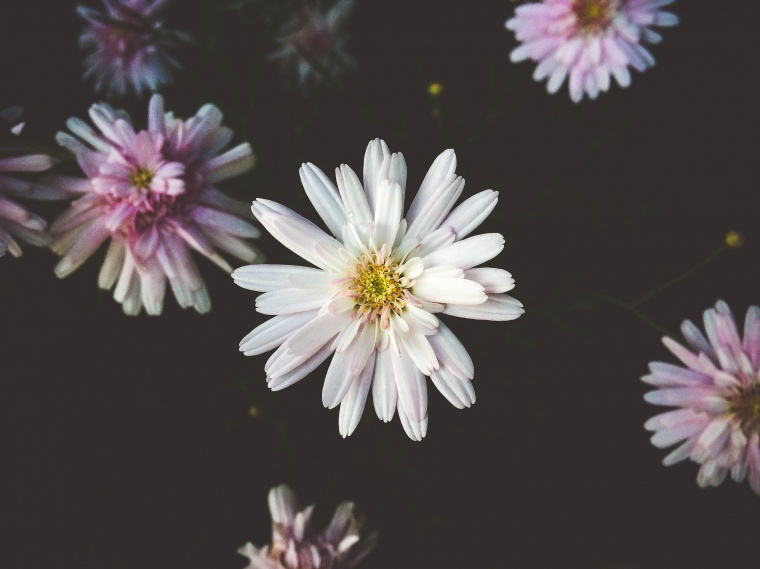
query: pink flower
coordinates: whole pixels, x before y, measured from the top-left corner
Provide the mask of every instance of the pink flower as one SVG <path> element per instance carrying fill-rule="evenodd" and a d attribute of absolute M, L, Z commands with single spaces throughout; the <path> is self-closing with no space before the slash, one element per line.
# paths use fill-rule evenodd
<path fill-rule="evenodd" d="M 540 3 L 529 3 L 518 7 L 514 17 L 506 22 L 507 29 L 514 31 L 517 39 L 522 44 L 511 52 L 512 62 L 518 62 L 529 58 L 539 63 L 533 76 L 536 82 L 548 78 L 547 91 L 554 94 L 568 77 L 570 95 L 573 101 L 579 102 L 585 93 L 593 100 L 600 92 L 609 90 L 611 75 L 621 87 L 627 87 L 631 80 L 629 66 L 642 72 L 655 64 L 655 60 L 641 42 L 658 43 L 663 39 L 660 34 L 652 30 L 652 26 L 675 26 L 679 19 L 672 13 L 661 11 L 662 7 L 672 4 L 674 0 L 545 0 Z"/>
<path fill-rule="evenodd" d="M 338 0 L 326 11 L 315 5 L 304 5 L 283 28 L 277 41 L 281 48 L 269 57 L 273 60 L 280 61 L 284 70 L 295 77 L 301 87 L 305 88 L 320 81 L 335 79 L 345 71 L 355 66 L 354 59 L 344 51 L 345 37 L 343 32 L 354 5 L 353 0 Z"/>
<path fill-rule="evenodd" d="M 164 29 L 163 22 L 157 17 L 170 0 L 102 0 L 106 9 L 105 13 L 83 6 L 78 6 L 77 11 L 88 23 L 79 40 L 80 46 L 90 52 L 85 61 L 85 79 L 94 78 L 96 90 L 124 96 L 130 90 L 139 96 L 145 89 L 156 91 L 160 86 L 173 81 L 173 72 L 181 66 L 166 50 L 188 39 L 184 34 Z"/>
<path fill-rule="evenodd" d="M 19 107 L 11 107 L 0 112 L 0 117 L 13 126 L 4 135 L 8 142 L 0 147 L 0 257 L 8 251 L 15 257 L 21 256 L 22 251 L 16 240 L 17 238 L 34 245 L 41 246 L 49 246 L 50 240 L 45 220 L 29 211 L 17 202 L 14 198 L 51 199 L 60 199 L 66 197 L 66 192 L 42 186 L 29 180 L 7 175 L 7 173 L 19 173 L 40 172 L 49 169 L 55 163 L 49 155 L 30 152 L 23 147 L 17 139 L 23 128 L 23 123 L 15 124 L 22 111 Z"/>
<path fill-rule="evenodd" d="M 240 554 L 249 558 L 250 562 L 246 569 L 349 569 L 356 566 L 376 545 L 376 535 L 373 534 L 362 540 L 360 536 L 361 520 L 355 516 L 353 503 L 346 502 L 339 505 L 328 527 L 320 534 L 314 533 L 310 526 L 310 520 L 314 507 L 313 505 L 301 511 L 295 494 L 284 484 L 269 490 L 269 505 L 273 523 L 273 533 L 272 544 L 259 549 L 249 542 L 239 550 Z"/>
<path fill-rule="evenodd" d="M 232 138 L 232 131 L 221 124 L 223 115 L 214 105 L 204 105 L 195 116 L 185 121 L 165 112 L 162 96 L 153 95 L 149 107 L 148 129 L 136 133 L 128 115 L 105 104 L 92 105 L 89 114 L 98 131 L 76 118 L 69 119 L 67 126 L 79 139 L 60 131 L 56 140 L 75 155 L 87 179 L 52 177 L 48 183 L 81 196 L 53 225 L 51 230 L 55 239 L 51 248 L 63 257 L 56 267 L 56 274 L 62 278 L 73 272 L 108 238 L 111 242 L 99 278 L 100 288 L 109 289 L 115 284 L 114 298 L 123 305 L 126 314 L 137 315 L 143 304 L 149 315 L 161 314 L 167 280 L 180 306 L 193 307 L 200 313 L 206 313 L 211 306 L 206 286 L 189 252 L 193 248 L 228 272 L 233 270 L 216 249 L 250 262 L 259 260 L 259 252 L 246 240 L 260 235 L 251 222 L 248 205 L 228 197 L 214 187 L 216 183 L 241 174 L 253 166 L 254 160 L 249 143 L 241 144 L 221 154 Z"/>
<path fill-rule="evenodd" d="M 660 389 L 645 394 L 645 400 L 649 403 L 679 408 L 653 417 L 644 425 L 648 430 L 655 431 L 652 442 L 657 448 L 682 443 L 663 460 L 667 466 L 689 458 L 701 465 L 697 479 L 700 487 L 719 486 L 729 473 L 738 483 L 748 477 L 751 488 L 760 495 L 760 307 L 752 306 L 747 312 L 742 340 L 739 334 L 733 315 L 725 302 L 719 301 L 714 308 L 704 312 L 704 323 L 707 339 L 690 320 L 683 323 L 681 330 L 691 350 L 666 337 L 662 342 L 686 367 L 658 362 L 650 363 L 650 373 L 641 380 Z"/>

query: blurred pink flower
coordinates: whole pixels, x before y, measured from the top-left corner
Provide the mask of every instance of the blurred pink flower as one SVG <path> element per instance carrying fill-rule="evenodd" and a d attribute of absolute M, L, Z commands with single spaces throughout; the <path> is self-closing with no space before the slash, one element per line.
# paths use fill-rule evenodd
<path fill-rule="evenodd" d="M 663 36 L 651 29 L 652 26 L 675 26 L 679 19 L 672 13 L 661 11 L 662 7 L 672 4 L 674 0 L 545 0 L 540 3 L 523 4 L 516 9 L 515 16 L 506 22 L 506 27 L 514 32 L 521 45 L 512 51 L 511 58 L 515 63 L 529 58 L 539 63 L 533 76 L 536 82 L 548 78 L 547 91 L 554 94 L 568 77 L 570 96 L 577 103 L 585 95 L 594 100 L 600 92 L 609 90 L 611 76 L 615 78 L 621 87 L 627 87 L 631 81 L 629 66 L 641 72 L 654 65 L 655 59 L 641 43 L 659 44 Z"/>
<path fill-rule="evenodd" d="M 9 173 L 25 173 L 45 171 L 54 165 L 54 159 L 45 154 L 31 152 L 15 140 L 23 128 L 24 123 L 16 123 L 22 112 L 21 107 L 11 107 L 0 112 L 0 116 L 10 127 L 3 126 L 4 137 L 8 138 L 8 144 L 0 144 L 0 257 L 7 251 L 16 258 L 23 253 L 16 238 L 37 246 L 46 246 L 50 244 L 50 238 L 45 220 L 29 211 L 17 202 L 15 198 L 45 199 L 44 200 L 67 198 L 67 193 L 58 189 L 45 187 L 33 181 L 7 175 Z"/>
<path fill-rule="evenodd" d="M 188 40 L 187 36 L 177 31 L 164 29 L 162 21 L 158 19 L 159 14 L 171 0 L 102 0 L 105 8 L 105 13 L 83 6 L 78 6 L 77 11 L 88 23 L 79 40 L 80 46 L 90 51 L 85 61 L 85 79 L 94 79 L 96 90 L 122 96 L 131 91 L 140 96 L 144 89 L 155 91 L 162 85 L 173 82 L 174 71 L 181 66 L 168 50 L 180 43 Z"/>
<path fill-rule="evenodd" d="M 680 408 L 653 417 L 644 425 L 649 431 L 656 431 L 651 441 L 657 448 L 682 443 L 664 459 L 664 465 L 672 465 L 688 458 L 701 465 L 697 479 L 700 487 L 719 486 L 730 472 L 733 479 L 741 483 L 747 476 L 754 492 L 760 495 L 760 307 L 752 306 L 747 312 L 742 340 L 731 311 L 725 302 L 719 301 L 714 308 L 704 312 L 704 325 L 708 338 L 689 320 L 680 327 L 690 350 L 667 337 L 662 340 L 666 346 L 686 367 L 658 362 L 650 363 L 650 374 L 643 377 L 643 381 L 660 389 L 645 394 L 645 400 L 649 403 Z"/>
<path fill-rule="evenodd" d="M 435 314 L 480 320 L 511 321 L 525 313 L 520 302 L 504 293 L 515 287 L 511 274 L 500 268 L 477 267 L 501 253 L 505 238 L 496 233 L 468 236 L 487 218 L 498 202 L 498 192 L 486 189 L 454 207 L 464 189 L 464 179 L 455 173 L 457 162 L 454 150 L 446 150 L 434 161 L 404 217 L 407 169 L 403 154 L 391 154 L 383 140 L 371 141 L 365 153 L 363 183 L 347 164 L 336 169 L 337 187 L 315 164 L 304 164 L 299 172 L 305 191 L 332 236 L 285 206 L 261 198 L 252 205 L 257 219 L 277 240 L 316 267 L 269 265 L 241 267 L 232 274 L 237 285 L 264 293 L 257 298 L 257 311 L 275 317 L 256 328 L 241 341 L 240 350 L 250 356 L 276 349 L 264 366 L 269 387 L 277 391 L 300 381 L 334 353 L 323 385 L 322 403 L 331 409 L 340 405 L 339 433 L 347 438 L 359 423 L 371 387 L 376 415 L 389 423 L 397 411 L 407 436 L 419 442 L 426 435 L 428 423 L 427 375 L 450 402 L 460 409 L 475 403 L 474 364 L 461 341 Z"/>
<path fill-rule="evenodd" d="M 280 48 L 269 57 L 281 63 L 284 71 L 294 77 L 303 89 L 318 82 L 337 78 L 345 71 L 355 66 L 354 59 L 344 51 L 346 39 L 344 31 L 354 4 L 353 0 L 339 0 L 326 10 L 315 4 L 308 4 L 299 9 L 290 21 L 283 27 L 277 40 Z"/>
<path fill-rule="evenodd" d="M 82 196 L 50 227 L 54 238 L 52 249 L 63 257 L 56 267 L 56 274 L 62 278 L 73 272 L 108 238 L 111 242 L 99 278 L 100 288 L 109 289 L 116 283 L 114 297 L 129 315 L 138 314 L 143 304 L 150 315 L 161 314 L 167 280 L 180 306 L 193 307 L 200 313 L 206 313 L 211 306 L 206 286 L 189 252 L 193 248 L 228 272 L 233 269 L 217 252 L 217 248 L 249 263 L 259 260 L 259 253 L 246 239 L 258 237 L 260 232 L 252 224 L 248 206 L 223 194 L 213 186 L 219 182 L 243 173 L 253 167 L 254 159 L 250 145 L 246 142 L 220 154 L 232 139 L 232 130 L 222 125 L 222 113 L 213 105 L 205 105 L 189 120 L 180 120 L 165 111 L 162 97 L 154 94 L 149 105 L 148 129 L 136 133 L 128 115 L 105 104 L 92 105 L 89 114 L 98 131 L 76 118 L 69 119 L 67 126 L 79 139 L 60 131 L 57 142 L 74 153 L 87 178 L 50 177 L 48 184 Z"/>
<path fill-rule="evenodd" d="M 273 532 L 272 543 L 259 549 L 249 542 L 239 550 L 240 554 L 248 558 L 250 562 L 246 569 L 350 569 L 356 566 L 376 545 L 376 534 L 361 539 L 360 533 L 362 522 L 355 514 L 353 502 L 346 502 L 339 505 L 328 527 L 321 534 L 317 534 L 310 528 L 310 520 L 314 507 L 313 505 L 301 511 L 295 494 L 284 484 L 269 490 L 269 506 L 273 523 Z"/>

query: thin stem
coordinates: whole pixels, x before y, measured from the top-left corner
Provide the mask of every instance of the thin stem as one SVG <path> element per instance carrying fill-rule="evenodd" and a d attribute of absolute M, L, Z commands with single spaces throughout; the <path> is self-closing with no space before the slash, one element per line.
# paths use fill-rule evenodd
<path fill-rule="evenodd" d="M 661 326 L 645 314 L 638 310 L 633 304 L 624 302 L 612 296 L 607 296 L 602 298 L 602 300 L 611 303 L 620 308 L 629 312 L 637 317 L 659 333 L 664 336 L 673 336 L 670 332 Z"/>
<path fill-rule="evenodd" d="M 706 266 L 716 258 L 728 248 L 727 245 L 723 245 L 717 250 L 701 261 L 685 272 L 667 282 L 660 286 L 653 289 L 637 299 L 627 304 L 631 307 L 634 308 L 690 276 Z"/>

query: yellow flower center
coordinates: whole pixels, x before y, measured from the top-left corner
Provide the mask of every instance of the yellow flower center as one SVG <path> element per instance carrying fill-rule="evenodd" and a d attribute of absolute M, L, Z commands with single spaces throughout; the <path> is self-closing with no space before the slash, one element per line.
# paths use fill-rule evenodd
<path fill-rule="evenodd" d="M 371 263 L 357 265 L 357 275 L 354 280 L 354 288 L 359 295 L 357 299 L 360 305 L 368 305 L 373 308 L 380 308 L 391 305 L 403 295 L 403 288 L 400 282 L 400 276 L 397 271 L 398 265 L 379 265 Z"/>
<path fill-rule="evenodd" d="M 390 316 L 394 313 L 400 316 L 407 302 L 407 289 L 413 286 L 414 282 L 403 275 L 403 267 L 390 257 L 387 250 L 384 246 L 383 249 L 373 254 L 368 253 L 362 256 L 358 263 L 349 269 L 348 273 L 351 280 L 348 286 L 349 296 L 355 300 L 357 314 L 366 317 L 369 322 L 374 322 L 379 319 L 382 328 L 388 328 Z"/>
<path fill-rule="evenodd" d="M 153 173 L 139 166 L 136 171 L 131 174 L 130 180 L 134 185 L 137 189 L 147 190 L 152 182 L 154 177 Z"/>
<path fill-rule="evenodd" d="M 740 421 L 745 434 L 749 435 L 755 432 L 760 432 L 760 383 L 757 383 L 752 386 L 743 390 L 739 390 L 736 396 L 732 401 L 731 410 Z"/>
<path fill-rule="evenodd" d="M 604 29 L 609 25 L 617 10 L 618 2 L 615 0 L 576 0 L 573 9 L 579 25 L 585 32 L 595 32 Z"/>

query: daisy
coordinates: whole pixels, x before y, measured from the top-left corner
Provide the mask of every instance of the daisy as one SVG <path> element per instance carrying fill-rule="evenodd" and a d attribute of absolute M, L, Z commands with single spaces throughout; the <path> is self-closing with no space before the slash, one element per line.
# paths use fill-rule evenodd
<path fill-rule="evenodd" d="M 108 239 L 110 243 L 99 277 L 99 287 L 109 289 L 115 284 L 114 298 L 123 305 L 125 313 L 136 316 L 144 305 L 148 315 L 161 314 L 167 280 L 180 306 L 206 313 L 211 306 L 206 286 L 190 253 L 194 249 L 230 273 L 232 268 L 216 249 L 221 250 L 247 262 L 257 261 L 260 253 L 246 240 L 259 236 L 259 231 L 251 223 L 247 205 L 226 196 L 215 187 L 217 183 L 246 172 L 255 162 L 248 142 L 222 152 L 232 139 L 232 130 L 222 125 L 222 113 L 214 105 L 206 104 L 190 119 L 182 120 L 165 111 L 162 96 L 154 95 L 149 104 L 148 129 L 136 132 L 128 115 L 105 104 L 92 105 L 89 113 L 96 130 L 78 118 L 70 118 L 66 125 L 76 137 L 64 132 L 58 133 L 56 141 L 74 154 L 86 178 L 52 177 L 47 183 L 81 196 L 50 228 L 55 239 L 51 248 L 62 257 L 54 272 L 62 279 L 77 269 Z"/>
<path fill-rule="evenodd" d="M 94 79 L 96 90 L 124 96 L 130 90 L 139 96 L 144 90 L 155 91 L 161 86 L 173 81 L 174 73 L 180 66 L 176 59 L 168 53 L 169 49 L 189 39 L 185 34 L 172 30 L 166 30 L 158 17 L 170 0 L 102 0 L 106 13 L 84 6 L 77 6 L 77 12 L 88 23 L 79 40 L 80 47 L 90 52 L 85 61 L 85 79 Z"/>
<path fill-rule="evenodd" d="M 529 3 L 518 7 L 513 18 L 506 22 L 506 27 L 514 32 L 521 45 L 511 52 L 511 61 L 518 62 L 529 58 L 539 63 L 533 75 L 536 82 L 548 78 L 547 91 L 554 94 L 568 77 L 570 96 L 577 103 L 585 95 L 594 100 L 600 92 L 609 90 L 611 76 L 615 78 L 621 87 L 627 87 L 631 81 L 629 66 L 641 72 L 655 64 L 654 58 L 642 43 L 657 44 L 663 37 L 653 30 L 653 26 L 667 27 L 678 24 L 678 16 L 660 9 L 671 4 L 675 0 L 545 0 L 540 3 Z"/>
<path fill-rule="evenodd" d="M 25 124 L 17 122 L 23 110 L 19 107 L 11 107 L 0 112 L 0 118 L 4 119 L 10 126 L 4 136 L 8 143 L 0 145 L 0 256 L 8 252 L 16 258 L 23 253 L 16 239 L 38 246 L 47 246 L 50 242 L 46 221 L 16 202 L 16 198 L 49 199 L 61 199 L 66 197 L 66 193 L 52 188 L 48 188 L 27 180 L 8 174 L 17 173 L 34 173 L 44 171 L 52 167 L 55 161 L 49 156 L 44 154 L 31 152 L 23 147 L 17 140 Z"/>
<path fill-rule="evenodd" d="M 275 238 L 317 268 L 275 265 L 246 266 L 232 273 L 237 285 L 265 293 L 257 298 L 257 311 L 274 317 L 244 337 L 239 348 L 248 356 L 276 349 L 265 365 L 269 387 L 277 391 L 299 381 L 334 353 L 321 393 L 324 405 L 330 409 L 340 405 L 339 430 L 343 438 L 353 433 L 358 423 L 371 387 L 376 414 L 387 423 L 397 410 L 407 435 L 417 441 L 425 436 L 428 424 L 426 375 L 452 404 L 460 408 L 472 406 L 476 398 L 471 383 L 475 367 L 464 346 L 436 314 L 487 320 L 513 320 L 524 312 L 520 302 L 504 294 L 515 286 L 510 273 L 498 268 L 475 268 L 496 256 L 504 247 L 504 238 L 496 233 L 467 237 L 495 209 L 498 193 L 486 189 L 453 208 L 463 191 L 465 181 L 455 174 L 456 158 L 453 150 L 444 151 L 433 163 L 406 215 L 403 211 L 407 168 L 402 154 L 391 154 L 383 140 L 373 140 L 366 149 L 363 183 L 348 165 L 336 169 L 337 186 L 314 164 L 304 164 L 299 172 L 307 195 L 333 236 L 284 206 L 262 198 L 253 203 L 253 214 Z"/>
<path fill-rule="evenodd" d="M 650 364 L 650 374 L 643 377 L 643 381 L 660 389 L 645 394 L 645 400 L 649 403 L 679 408 L 653 417 L 644 426 L 655 433 L 651 442 L 659 448 L 681 444 L 663 460 L 665 465 L 671 465 L 689 458 L 701 465 L 697 478 L 700 487 L 717 486 L 730 474 L 735 481 L 740 482 L 747 478 L 755 493 L 760 494 L 760 307 L 754 305 L 747 311 L 742 339 L 730 309 L 725 302 L 719 301 L 714 308 L 704 312 L 704 323 L 707 339 L 691 321 L 685 321 L 681 329 L 690 350 L 667 337 L 662 340 L 668 349 L 682 362 L 683 366 L 654 362 Z"/>
<path fill-rule="evenodd" d="M 352 569 L 375 547 L 376 539 L 375 533 L 362 540 L 360 534 L 362 522 L 355 514 L 353 502 L 346 502 L 339 505 L 328 527 L 320 534 L 315 534 L 309 525 L 314 506 L 301 510 L 296 497 L 290 488 L 282 484 L 270 490 L 269 504 L 273 525 L 272 543 L 259 549 L 249 542 L 238 552 L 249 559 L 250 563 L 246 569 Z"/>
<path fill-rule="evenodd" d="M 283 28 L 277 41 L 279 49 L 269 57 L 273 60 L 279 61 L 285 71 L 296 78 L 302 89 L 325 79 L 334 79 L 355 65 L 354 59 L 345 52 L 344 47 L 346 40 L 344 30 L 354 5 L 353 0 L 339 0 L 326 10 L 317 5 L 310 4 L 303 6 Z"/>

